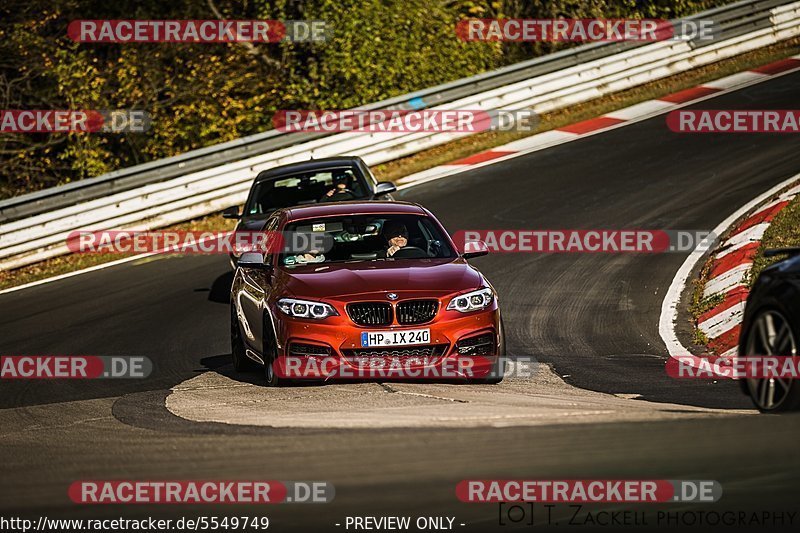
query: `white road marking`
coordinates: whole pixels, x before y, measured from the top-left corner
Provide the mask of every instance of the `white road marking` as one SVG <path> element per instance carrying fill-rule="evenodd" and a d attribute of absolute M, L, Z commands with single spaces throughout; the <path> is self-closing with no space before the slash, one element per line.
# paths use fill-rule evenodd
<path fill-rule="evenodd" d="M 752 262 L 744 262 L 716 277 L 707 281 L 703 292 L 704 297 L 709 297 L 716 294 L 725 294 L 733 289 L 744 285 L 744 277 L 750 269 Z"/>
<path fill-rule="evenodd" d="M 662 113 L 675 107 L 675 104 L 659 100 L 649 100 L 620 110 L 609 113 L 603 116 L 628 121 L 644 117 L 648 117 L 654 114 Z"/>
<path fill-rule="evenodd" d="M 745 246 L 762 240 L 764 233 L 770 224 L 768 223 L 760 223 L 762 224 L 757 224 L 731 237 L 725 242 L 725 248 L 716 254 L 716 258 L 721 258 Z"/>
<path fill-rule="evenodd" d="M 703 84 L 700 86 L 718 89 L 728 89 L 751 81 L 770 77 L 769 75 L 751 71 L 744 71 L 709 82 Z"/>
<path fill-rule="evenodd" d="M 698 324 L 698 328 L 709 338 L 716 338 L 733 328 L 741 322 L 746 303 L 743 301 L 738 303 L 718 314 Z"/>

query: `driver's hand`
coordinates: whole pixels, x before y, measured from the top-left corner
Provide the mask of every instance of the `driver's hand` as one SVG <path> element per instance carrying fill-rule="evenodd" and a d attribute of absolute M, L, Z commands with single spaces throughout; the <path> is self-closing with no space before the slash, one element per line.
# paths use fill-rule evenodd
<path fill-rule="evenodd" d="M 392 245 L 387 251 L 387 256 L 393 256 L 400 248 L 400 247 L 396 245 Z"/>
<path fill-rule="evenodd" d="M 336 189 L 332 189 L 326 193 L 326 196 L 329 197 L 333 196 L 333 195 L 336 191 Z"/>

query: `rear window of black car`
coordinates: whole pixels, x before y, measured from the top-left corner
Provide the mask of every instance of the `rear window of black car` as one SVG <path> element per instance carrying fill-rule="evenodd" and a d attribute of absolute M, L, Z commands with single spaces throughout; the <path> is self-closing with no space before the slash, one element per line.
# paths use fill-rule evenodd
<path fill-rule="evenodd" d="M 283 175 L 275 178 L 258 180 L 255 185 L 245 210 L 245 216 L 250 216 L 268 213 L 279 208 L 327 202 L 358 200 L 367 198 L 370 192 L 362 175 L 355 167 L 341 167 L 294 174 Z"/>

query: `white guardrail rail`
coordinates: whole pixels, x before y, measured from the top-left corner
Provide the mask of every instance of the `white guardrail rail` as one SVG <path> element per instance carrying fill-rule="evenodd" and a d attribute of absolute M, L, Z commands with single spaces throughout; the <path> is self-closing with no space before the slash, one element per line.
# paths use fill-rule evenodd
<path fill-rule="evenodd" d="M 0 217 L 0 232 L 0 269 L 12 269 L 67 253 L 66 239 L 71 232 L 119 229 L 154 229 L 215 212 L 244 202 L 253 179 L 261 171 L 281 164 L 344 154 L 360 156 L 370 165 L 386 162 L 448 142 L 469 134 L 428 132 L 406 133 L 365 133 L 347 132 L 323 136 L 196 171 L 62 207 L 47 210 L 47 202 L 63 201 L 66 193 L 60 194 L 57 187 L 46 191 L 51 197 L 44 201 L 37 199 L 42 194 L 32 193 L 30 203 L 39 202 L 38 213 L 20 218 Z M 574 65 L 457 98 L 442 104 L 428 107 L 435 109 L 514 110 L 529 108 L 540 114 L 589 100 L 711 63 L 800 35 L 800 2 L 789 3 L 744 1 L 696 15 L 690 19 L 702 19 L 705 15 L 741 30 L 722 33 L 723 38 L 705 42 L 666 41 L 636 46 L 590 60 L 573 61 Z M 12 204 L 18 209 L 30 200 L 23 196 L 0 203 L 0 207 Z M 598 48 L 594 45 L 584 45 L 558 54 L 567 56 Z M 451 90 L 456 87 L 464 94 L 463 85 L 470 79 L 440 87 Z M 436 102 L 436 94 L 427 93 L 426 100 Z M 498 76 L 509 71 L 509 67 L 496 71 Z M 180 162 L 171 164 L 172 169 L 183 166 Z M 213 155 L 213 147 L 202 151 Z M 481 90 L 481 84 L 477 82 L 472 86 Z M 472 79 L 485 79 L 487 74 Z"/>

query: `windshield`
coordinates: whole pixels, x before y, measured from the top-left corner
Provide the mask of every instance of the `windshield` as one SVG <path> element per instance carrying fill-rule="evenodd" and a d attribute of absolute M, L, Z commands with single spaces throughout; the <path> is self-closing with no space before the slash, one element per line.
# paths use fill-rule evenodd
<path fill-rule="evenodd" d="M 314 234 L 325 235 L 326 249 L 310 250 L 306 253 L 294 254 L 282 254 L 279 260 L 282 265 L 292 268 L 308 264 L 377 261 L 394 261 L 412 259 L 433 259 L 458 257 L 436 223 L 426 216 L 412 215 L 387 215 L 353 215 L 303 220 L 286 226 L 285 234 L 298 234 L 303 235 Z"/>
<path fill-rule="evenodd" d="M 333 202 L 365 199 L 368 195 L 368 189 L 365 181 L 356 168 L 352 167 L 342 167 L 302 173 L 294 175 L 284 175 L 271 179 L 261 180 L 256 183 L 244 212 L 245 217 L 268 213 L 279 208 L 323 202 Z"/>

